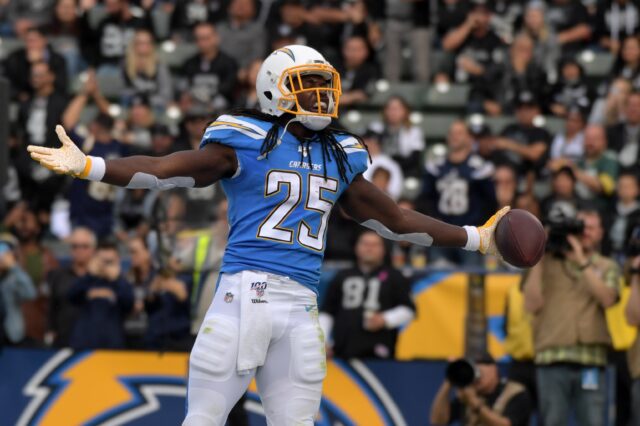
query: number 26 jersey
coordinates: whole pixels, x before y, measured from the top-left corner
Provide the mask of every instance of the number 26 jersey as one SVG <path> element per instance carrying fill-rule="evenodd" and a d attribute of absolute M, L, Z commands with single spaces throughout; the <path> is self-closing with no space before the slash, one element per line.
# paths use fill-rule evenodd
<path fill-rule="evenodd" d="M 348 135 L 336 133 L 335 137 L 348 155 L 347 182 L 341 181 L 335 157 L 327 158 L 326 181 L 321 143 L 316 137 L 308 144 L 303 144 L 291 134 L 279 129 L 280 143 L 266 156 L 260 155 L 260 149 L 272 123 L 242 116 L 222 115 L 206 129 L 200 147 L 210 143 L 217 143 L 233 147 L 238 161 L 238 168 L 234 176 L 220 181 L 229 201 L 228 216 L 230 229 L 221 272 L 232 273 L 248 270 L 265 271 L 289 277 L 310 288 L 317 293 L 321 265 L 324 254 L 327 228 L 330 212 L 342 193 L 357 175 L 365 172 L 368 162 L 367 150 L 356 139 Z"/>

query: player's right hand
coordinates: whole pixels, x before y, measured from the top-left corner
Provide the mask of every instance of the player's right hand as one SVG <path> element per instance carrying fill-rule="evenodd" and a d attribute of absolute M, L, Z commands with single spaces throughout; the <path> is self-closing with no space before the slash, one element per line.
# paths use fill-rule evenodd
<path fill-rule="evenodd" d="M 55 130 L 62 145 L 60 148 L 50 148 L 34 145 L 29 145 L 27 149 L 33 159 L 37 161 L 43 166 L 57 173 L 64 174 L 68 174 L 77 177 L 83 173 L 87 162 L 87 157 L 74 143 L 69 137 L 61 125 L 57 125 Z"/>

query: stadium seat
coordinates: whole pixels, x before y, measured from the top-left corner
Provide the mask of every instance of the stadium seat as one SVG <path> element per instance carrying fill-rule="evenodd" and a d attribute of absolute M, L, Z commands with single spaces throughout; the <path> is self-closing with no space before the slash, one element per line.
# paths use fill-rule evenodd
<path fill-rule="evenodd" d="M 378 108 L 383 107 L 390 96 L 398 95 L 404 98 L 412 108 L 419 109 L 422 107 L 426 85 L 421 83 L 391 83 L 384 80 L 378 80 L 374 85 L 372 95 L 365 105 L 369 107 Z"/>
<path fill-rule="evenodd" d="M 498 116 L 494 117 L 486 117 L 485 120 L 486 124 L 490 127 L 493 134 L 500 134 L 504 129 L 508 125 L 515 122 L 515 118 L 511 116 Z"/>
<path fill-rule="evenodd" d="M 105 74 L 97 73 L 96 77 L 100 89 L 102 93 L 107 99 L 114 100 L 119 100 L 122 95 L 125 88 L 125 82 L 123 76 L 119 73 L 112 74 L 112 73 Z"/>
<path fill-rule="evenodd" d="M 170 37 L 170 25 L 171 15 L 167 13 L 161 8 L 154 8 L 151 14 L 156 37 L 161 40 L 166 39 Z"/>
<path fill-rule="evenodd" d="M 179 48 L 171 41 L 167 41 L 163 43 L 158 51 L 159 58 L 167 64 L 170 68 L 175 69 L 179 68 L 189 58 L 197 53 L 197 46 L 192 43 L 188 43 L 184 42 L 180 44 Z"/>
<path fill-rule="evenodd" d="M 18 49 L 24 47 L 24 43 L 19 38 L 4 37 L 0 39 L 0 60 L 4 60 L 9 54 Z"/>
<path fill-rule="evenodd" d="M 612 68 L 615 58 L 610 52 L 598 52 L 587 50 L 577 56 L 578 62 L 583 66 L 586 77 L 594 77 L 603 78 L 608 76 Z"/>
<path fill-rule="evenodd" d="M 425 105 L 427 109 L 432 110 L 444 109 L 451 110 L 462 110 L 467 105 L 470 88 L 469 85 L 463 84 L 455 84 L 447 86 L 432 86 L 428 88 L 425 98 Z"/>
<path fill-rule="evenodd" d="M 426 114 L 422 114 L 422 121 L 416 124 L 420 126 L 426 138 L 429 143 L 442 141 L 445 140 L 450 126 L 453 121 L 460 118 L 457 114 L 452 114 L 424 113 Z"/>
<path fill-rule="evenodd" d="M 362 134 L 371 122 L 382 119 L 380 112 L 376 112 L 356 110 L 352 110 L 341 114 L 340 124 L 344 126 L 348 130 L 357 134 Z"/>
<path fill-rule="evenodd" d="M 564 131 L 565 127 L 565 120 L 561 118 L 553 116 L 546 116 L 545 119 L 545 123 L 544 128 L 552 135 L 559 133 Z"/>

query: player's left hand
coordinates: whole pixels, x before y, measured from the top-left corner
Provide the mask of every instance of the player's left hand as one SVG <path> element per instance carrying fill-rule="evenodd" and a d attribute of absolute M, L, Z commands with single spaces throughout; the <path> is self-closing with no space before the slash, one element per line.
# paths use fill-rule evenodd
<path fill-rule="evenodd" d="M 495 241 L 495 230 L 499 222 L 506 213 L 511 209 L 508 205 L 497 212 L 482 226 L 478 227 L 478 231 L 480 236 L 480 242 L 479 251 L 483 254 L 488 254 L 500 256 Z"/>

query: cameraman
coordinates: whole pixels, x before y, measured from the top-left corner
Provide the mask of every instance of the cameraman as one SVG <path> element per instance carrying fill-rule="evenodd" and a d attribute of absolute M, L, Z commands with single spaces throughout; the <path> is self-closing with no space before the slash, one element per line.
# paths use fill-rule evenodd
<path fill-rule="evenodd" d="M 640 425 L 640 333 L 636 339 L 628 354 L 628 364 L 630 373 L 633 380 L 631 405 L 633 419 L 631 424 L 636 425 Z M 636 256 L 632 261 L 630 273 L 631 273 L 631 294 L 627 304 L 625 314 L 629 324 L 640 328 L 640 256 Z"/>
<path fill-rule="evenodd" d="M 470 385 L 455 387 L 456 397 L 451 400 L 450 395 L 454 385 L 448 378 L 441 385 L 432 403 L 430 415 L 430 423 L 434 425 L 444 425 L 459 421 L 464 425 L 513 426 L 528 426 L 533 406 L 532 399 L 523 385 L 512 381 L 501 380 L 495 362 L 488 354 L 475 361 L 475 373 L 476 379 Z"/>
<path fill-rule="evenodd" d="M 533 321 L 536 370 L 541 418 L 546 426 L 567 424 L 571 410 L 575 411 L 578 425 L 600 425 L 604 421 L 606 396 L 605 387 L 605 368 L 607 361 L 607 352 L 611 341 L 605 317 L 605 309 L 615 304 L 618 298 L 619 270 L 616 262 L 598 253 L 603 234 L 602 222 L 598 211 L 583 210 L 578 213 L 576 219 L 567 219 L 565 224 L 552 224 L 548 244 L 548 252 L 530 272 L 524 284 L 525 308 L 535 316 Z M 557 244 L 559 234 L 567 241 L 565 245 Z"/>

